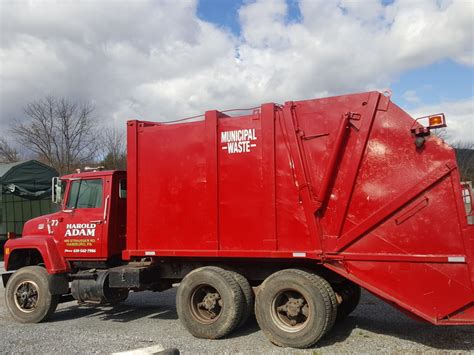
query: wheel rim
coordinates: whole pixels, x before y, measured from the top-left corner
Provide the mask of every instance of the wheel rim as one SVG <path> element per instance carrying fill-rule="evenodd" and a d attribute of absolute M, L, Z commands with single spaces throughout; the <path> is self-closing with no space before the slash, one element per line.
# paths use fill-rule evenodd
<path fill-rule="evenodd" d="M 39 287 L 35 282 L 31 281 L 23 281 L 15 288 L 14 295 L 14 299 L 16 307 L 21 311 L 25 313 L 29 313 L 34 312 L 37 307 L 39 298 Z"/>
<path fill-rule="evenodd" d="M 215 322 L 220 316 L 222 312 L 223 303 L 221 296 L 217 290 L 213 287 L 209 285 L 201 285 L 194 289 L 194 290 L 189 301 L 191 312 L 195 319 L 201 323 L 206 324 L 211 324 Z"/>
<path fill-rule="evenodd" d="M 286 289 L 279 292 L 273 299 L 270 312 L 273 322 L 282 330 L 289 332 L 298 332 L 306 326 L 312 316 L 312 310 L 305 297 L 298 291 L 290 289 Z"/>

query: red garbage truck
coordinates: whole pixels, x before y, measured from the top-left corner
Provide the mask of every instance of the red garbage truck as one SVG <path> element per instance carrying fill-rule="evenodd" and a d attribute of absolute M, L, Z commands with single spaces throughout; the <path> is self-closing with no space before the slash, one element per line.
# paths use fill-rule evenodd
<path fill-rule="evenodd" d="M 474 227 L 468 223 L 463 199 L 472 196 L 463 190 L 453 149 L 430 131 L 446 125 L 444 115 L 438 114 L 415 120 L 392 102 L 386 93 L 368 92 L 320 99 L 264 104 L 236 117 L 224 112 L 208 111 L 201 118 L 173 123 L 158 123 L 134 120 L 127 123 L 127 171 L 88 171 L 67 175 L 53 181 L 53 200 L 61 205 L 59 212 L 32 219 L 25 224 L 21 239 L 11 233 L 4 250 L 6 272 L 3 276 L 7 306 L 13 318 L 20 322 L 40 322 L 51 316 L 59 302 L 75 299 L 81 303 L 115 304 L 126 299 L 130 291 L 163 291 L 178 283 L 176 298 L 177 313 L 184 326 L 193 336 L 212 339 L 223 337 L 242 325 L 253 311 L 264 334 L 276 345 L 303 348 L 312 346 L 358 306 L 361 287 L 415 318 L 437 325 L 474 325 Z"/>

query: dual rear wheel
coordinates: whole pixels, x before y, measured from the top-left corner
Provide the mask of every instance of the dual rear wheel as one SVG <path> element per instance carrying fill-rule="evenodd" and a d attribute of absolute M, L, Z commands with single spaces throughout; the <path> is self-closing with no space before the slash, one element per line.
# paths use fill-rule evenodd
<path fill-rule="evenodd" d="M 197 269 L 188 274 L 181 282 L 177 292 L 176 302 L 178 315 L 182 323 L 191 334 L 199 338 L 217 339 L 225 336 L 246 322 L 252 310 L 253 304 L 253 291 L 247 280 L 241 275 L 235 272 L 212 266 Z"/>
<path fill-rule="evenodd" d="M 268 339 L 276 345 L 297 348 L 307 348 L 318 342 L 334 325 L 337 313 L 337 303 L 335 294 L 329 283 L 324 279 L 313 273 L 297 269 L 287 269 L 275 273 L 266 279 L 260 287 L 256 299 L 255 311 L 258 324 Z"/>
<path fill-rule="evenodd" d="M 275 273 L 268 277 L 258 289 L 255 299 L 255 313 L 258 324 L 268 339 L 276 345 L 298 348 L 307 348 L 318 342 L 334 325 L 338 312 L 338 304 L 335 291 L 325 279 L 309 271 L 297 269 L 286 269 Z M 188 274 L 182 281 L 177 291 L 177 310 L 180 320 L 192 335 L 200 338 L 215 339 L 224 337 L 244 323 L 253 311 L 254 297 L 252 289 L 246 279 L 240 274 L 217 267 L 210 266 L 197 269 Z"/>

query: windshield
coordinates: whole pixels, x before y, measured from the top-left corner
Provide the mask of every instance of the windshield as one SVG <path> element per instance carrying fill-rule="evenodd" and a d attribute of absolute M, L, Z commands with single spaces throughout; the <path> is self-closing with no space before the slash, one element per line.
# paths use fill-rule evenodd
<path fill-rule="evenodd" d="M 72 181 L 71 185 L 68 199 L 66 207 L 70 209 L 81 208 L 98 208 L 102 207 L 102 198 L 103 192 L 102 183 L 102 179 L 90 179 L 86 180 L 78 180 Z"/>

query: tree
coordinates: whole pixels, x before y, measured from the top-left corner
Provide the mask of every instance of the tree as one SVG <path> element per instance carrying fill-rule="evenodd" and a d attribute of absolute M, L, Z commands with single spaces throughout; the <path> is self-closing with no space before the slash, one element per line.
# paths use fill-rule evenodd
<path fill-rule="evenodd" d="M 3 163 L 8 163 L 15 162 L 19 161 L 19 155 L 16 149 L 11 146 L 6 139 L 2 138 L 0 138 L 0 162 Z"/>
<path fill-rule="evenodd" d="M 441 128 L 439 129 L 435 129 L 430 131 L 430 133 L 440 138 L 445 141 L 447 141 L 449 140 L 449 136 L 448 132 L 446 128 Z"/>
<path fill-rule="evenodd" d="M 61 174 L 72 172 L 76 168 L 93 161 L 97 155 L 100 144 L 98 139 L 98 128 L 97 123 L 93 116 L 94 109 L 91 105 L 72 102 L 64 98 L 49 96 L 43 99 L 26 104 L 24 111 L 29 120 L 12 128 L 12 132 L 23 146 L 37 155 L 39 159 L 52 166 Z"/>
<path fill-rule="evenodd" d="M 456 142 L 451 145 L 455 148 L 457 161 L 460 172 L 461 178 L 464 181 L 474 181 L 474 143 L 468 142 Z"/>
<path fill-rule="evenodd" d="M 434 135 L 448 142 L 449 145 L 455 149 L 459 172 L 461 176 L 461 180 L 466 181 L 474 181 L 474 142 L 458 141 L 454 141 L 451 136 L 445 128 L 432 131 Z"/>
<path fill-rule="evenodd" d="M 102 163 L 106 169 L 121 170 L 126 170 L 126 143 L 125 134 L 122 132 L 118 132 L 114 129 L 105 129 L 103 136 L 103 149 L 105 157 Z"/>

